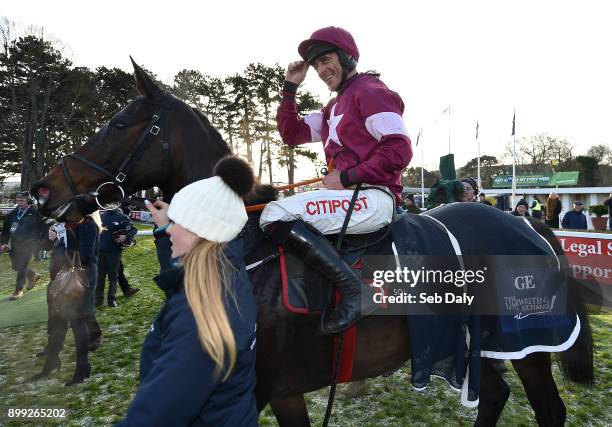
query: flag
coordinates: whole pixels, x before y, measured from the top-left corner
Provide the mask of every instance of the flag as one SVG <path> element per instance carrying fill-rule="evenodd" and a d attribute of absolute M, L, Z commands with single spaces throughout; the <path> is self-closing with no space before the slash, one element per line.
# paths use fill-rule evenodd
<path fill-rule="evenodd" d="M 513 114 L 512 127 L 512 131 L 511 136 L 514 136 L 515 134 L 515 111 Z"/>
<path fill-rule="evenodd" d="M 476 127 L 476 132 L 475 136 L 476 134 L 475 138 L 478 139 L 479 135 L 479 123 L 477 120 Z"/>
<path fill-rule="evenodd" d="M 416 144 L 415 147 L 418 146 L 422 131 L 422 128 L 421 128 L 417 136 Z"/>
<path fill-rule="evenodd" d="M 450 105 L 448 105 L 438 116 L 435 121 L 435 123 L 437 123 L 439 119 L 443 116 L 448 113 L 450 119 Z"/>

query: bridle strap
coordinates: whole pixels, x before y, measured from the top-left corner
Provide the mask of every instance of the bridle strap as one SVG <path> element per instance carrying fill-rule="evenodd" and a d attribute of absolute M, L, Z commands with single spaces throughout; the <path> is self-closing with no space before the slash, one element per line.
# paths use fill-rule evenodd
<path fill-rule="evenodd" d="M 60 159 L 59 164 L 61 167 L 64 176 L 67 183 L 74 195 L 78 194 L 77 190 L 73 180 L 69 172 L 65 163 L 65 158 Z"/>
<path fill-rule="evenodd" d="M 74 153 L 70 153 L 72 154 L 68 154 L 65 158 L 73 158 L 82 162 L 94 169 L 111 178 L 113 180 L 114 176 L 111 172 L 104 168 L 79 155 Z"/>
<path fill-rule="evenodd" d="M 112 180 L 112 183 L 120 187 L 123 183 L 127 176 L 127 171 L 131 162 L 139 157 L 143 150 L 144 145 L 148 140 L 150 135 L 157 136 L 161 128 L 156 124 L 160 119 L 164 107 L 160 107 L 160 109 L 154 114 L 136 143 L 130 151 L 119 167 L 117 172 L 113 173 L 101 166 L 75 153 L 71 153 L 67 155 L 59 161 L 64 177 L 75 197 L 80 195 L 67 167 L 65 160 L 71 158 L 79 161 L 108 177 Z M 167 135 L 168 130 L 164 128 L 164 138 L 162 141 L 162 149 L 164 154 L 168 154 L 169 139 Z M 168 158 L 167 163 L 170 163 Z M 167 119 L 165 123 L 167 126 Z"/>
<path fill-rule="evenodd" d="M 156 123 L 158 122 L 161 116 L 163 110 L 162 106 L 152 117 L 136 144 L 123 161 L 113 179 L 115 183 L 122 184 L 127 176 L 126 172 L 133 158 L 138 158 L 134 156 L 141 153 L 141 148 L 148 139 L 150 135 L 157 136 L 161 128 Z"/>

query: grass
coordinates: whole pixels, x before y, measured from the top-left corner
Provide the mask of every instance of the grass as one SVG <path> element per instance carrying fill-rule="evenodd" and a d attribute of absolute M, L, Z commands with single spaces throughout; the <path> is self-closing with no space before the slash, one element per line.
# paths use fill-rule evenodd
<path fill-rule="evenodd" d="M 124 253 L 126 273 L 132 285 L 141 288 L 141 292 L 130 299 L 119 297 L 116 309 L 102 308 L 97 314 L 104 333 L 102 347 L 89 356 L 93 367 L 92 377 L 82 384 L 68 388 L 63 385 L 71 376 L 74 369 L 74 341 L 69 331 L 61 357 L 64 364 L 60 373 L 54 372 L 48 381 L 30 382 L 29 378 L 40 370 L 43 361 L 34 356 L 46 343 L 46 323 L 36 323 L 0 329 L 0 426 L 27 425 L 23 422 L 9 421 L 3 417 L 7 407 L 62 407 L 70 409 L 68 419 L 64 421 L 51 421 L 49 425 L 94 426 L 111 425 L 124 415 L 138 384 L 138 370 L 140 350 L 147 330 L 163 302 L 163 295 L 150 279 L 159 271 L 151 238 L 139 238 L 138 244 Z M 371 379 L 369 392 L 364 396 L 349 400 L 338 393 L 330 425 L 341 426 L 423 426 L 472 425 L 477 411 L 462 407 L 458 396 L 439 381 L 434 380 L 429 388 L 422 392 L 413 391 L 409 382 L 410 368 L 405 367 L 388 378 Z M 612 315 L 599 315 L 591 318 L 596 341 L 595 351 L 596 385 L 591 389 L 567 382 L 562 379 L 558 367 L 554 367 L 558 388 L 567 408 L 569 425 L 610 426 L 612 422 Z M 499 426 L 528 426 L 536 424 L 532 411 L 516 375 L 511 367 L 505 378 L 511 386 L 511 397 L 505 408 Z M 328 388 L 306 395 L 312 424 L 320 425 L 324 415 Z M 2 255 L 0 259 L 0 295 L 7 295 L 13 292 L 15 274 L 10 268 L 8 256 Z M 262 426 L 275 426 L 276 422 L 270 410 L 266 408 L 258 420 Z M 40 283 L 48 282 L 47 262 L 32 261 L 33 270 L 46 274 Z"/>

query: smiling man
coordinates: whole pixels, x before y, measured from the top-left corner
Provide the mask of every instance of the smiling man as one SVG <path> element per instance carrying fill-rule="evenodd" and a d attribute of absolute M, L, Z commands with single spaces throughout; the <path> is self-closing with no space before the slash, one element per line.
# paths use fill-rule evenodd
<path fill-rule="evenodd" d="M 411 143 L 402 117 L 404 105 L 399 95 L 387 88 L 376 73 L 358 73 L 356 68 L 360 53 L 350 32 L 337 27 L 327 27 L 316 31 L 297 48 L 302 60 L 288 65 L 283 91 L 283 99 L 277 113 L 277 123 L 283 142 L 290 146 L 319 141 L 323 143 L 328 165 L 333 160 L 334 169 L 322 180 L 325 189 L 300 194 L 269 204 L 261 215 L 261 226 L 270 238 L 298 255 L 330 281 L 342 295 L 342 299 L 323 325 L 323 333 L 336 333 L 349 327 L 376 307 L 361 307 L 361 280 L 327 241 L 303 222 L 308 223 L 324 234 L 338 233 L 341 229 L 353 192 L 349 188 L 356 184 L 366 184 L 379 189 L 369 189 L 364 185 L 350 220 L 347 233 L 358 234 L 375 231 L 389 224 L 392 218 L 395 204 L 401 204 L 401 172 L 408 164 L 412 156 Z M 322 110 L 303 117 L 298 116 L 295 99 L 298 88 L 305 78 L 310 65 L 330 91 L 338 93 Z"/>

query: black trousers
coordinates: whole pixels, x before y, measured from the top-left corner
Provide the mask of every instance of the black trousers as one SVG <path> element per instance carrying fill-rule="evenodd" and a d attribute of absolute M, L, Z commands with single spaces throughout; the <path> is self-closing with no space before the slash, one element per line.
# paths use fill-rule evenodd
<path fill-rule="evenodd" d="M 104 299 L 104 292 L 106 277 L 108 274 L 109 286 L 107 296 L 107 302 L 115 301 L 116 287 L 118 279 L 118 274 L 119 264 L 122 252 L 104 252 L 100 251 L 98 259 L 98 281 L 95 292 L 96 292 L 95 296 L 96 304 L 102 303 Z"/>
<path fill-rule="evenodd" d="M 130 287 L 130 286 L 124 272 L 124 266 L 122 261 L 120 257 L 118 269 L 118 275 L 117 280 L 120 287 L 124 295 L 126 292 Z"/>
<path fill-rule="evenodd" d="M 18 292 L 23 290 L 26 279 L 31 280 L 35 274 L 33 270 L 29 269 L 28 265 L 32 257 L 34 250 L 28 248 L 24 249 L 20 249 L 17 247 L 12 249 L 9 255 L 13 270 L 17 271 L 17 277 L 15 291 Z"/>

